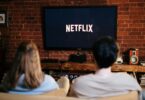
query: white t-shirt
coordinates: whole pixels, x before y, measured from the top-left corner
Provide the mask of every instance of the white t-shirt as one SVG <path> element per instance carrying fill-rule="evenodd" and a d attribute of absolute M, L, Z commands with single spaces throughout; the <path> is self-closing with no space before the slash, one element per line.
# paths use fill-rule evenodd
<path fill-rule="evenodd" d="M 40 94 L 51 91 L 57 89 L 59 89 L 59 87 L 55 80 L 54 81 L 54 77 L 53 79 L 50 75 L 45 75 L 44 80 L 39 87 L 38 87 L 34 89 L 30 89 L 25 87 L 24 84 L 24 74 L 19 78 L 17 86 L 13 89 L 9 91 L 9 93 L 16 94 L 26 94 L 31 95 L 36 94 Z"/>
<path fill-rule="evenodd" d="M 82 98 L 98 98 L 102 97 L 113 96 L 117 95 L 124 94 L 128 93 L 130 90 L 134 90 L 141 91 L 141 88 L 137 81 L 131 76 L 126 73 L 113 73 L 110 68 L 106 69 L 102 69 L 97 72 L 94 74 L 90 74 L 82 76 L 79 77 L 74 80 L 72 85 L 72 89 L 75 93 L 76 96 Z"/>

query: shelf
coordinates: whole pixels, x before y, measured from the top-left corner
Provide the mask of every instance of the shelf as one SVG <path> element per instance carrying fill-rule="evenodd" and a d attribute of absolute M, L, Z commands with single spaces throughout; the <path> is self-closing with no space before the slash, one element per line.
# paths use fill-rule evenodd
<path fill-rule="evenodd" d="M 64 63 L 42 63 L 42 68 L 45 69 L 63 70 L 78 71 L 90 71 L 92 72 L 98 70 L 95 68 L 97 68 L 95 64 L 93 63 L 79 63 L 68 62 Z M 145 68 L 144 66 L 136 65 L 119 64 L 114 64 L 111 69 L 113 72 L 145 72 Z"/>

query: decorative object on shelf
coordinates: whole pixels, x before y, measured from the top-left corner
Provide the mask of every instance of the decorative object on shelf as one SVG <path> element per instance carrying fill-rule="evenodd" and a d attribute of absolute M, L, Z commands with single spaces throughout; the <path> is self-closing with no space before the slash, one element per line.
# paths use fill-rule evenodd
<path fill-rule="evenodd" d="M 145 66 L 145 61 L 140 61 L 140 65 L 143 66 Z"/>
<path fill-rule="evenodd" d="M 123 62 L 123 60 L 121 56 L 119 57 L 117 57 L 115 64 L 122 64 Z"/>
<path fill-rule="evenodd" d="M 123 57 L 123 63 L 126 64 L 134 65 L 138 65 L 140 60 L 139 57 L 139 49 L 135 48 L 129 48 L 131 49 L 128 49 L 124 52 L 123 53 L 122 59 Z"/>
<path fill-rule="evenodd" d="M 76 54 L 71 54 L 69 57 L 68 61 L 71 62 L 75 62 L 82 63 L 86 62 L 87 58 L 85 53 L 83 53 L 81 49 L 78 49 L 78 50 Z"/>
<path fill-rule="evenodd" d="M 7 15 L 6 11 L 0 11 L 0 25 L 5 25 L 3 26 L 7 25 Z"/>
<path fill-rule="evenodd" d="M 130 59 L 130 63 L 128 64 L 138 64 L 139 60 L 138 54 L 139 56 L 139 50 L 134 48 L 132 49 L 130 49 L 129 53 Z"/>

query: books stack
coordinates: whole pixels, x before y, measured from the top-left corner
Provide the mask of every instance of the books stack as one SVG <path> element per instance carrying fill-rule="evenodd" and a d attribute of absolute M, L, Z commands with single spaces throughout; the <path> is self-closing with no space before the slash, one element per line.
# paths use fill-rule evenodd
<path fill-rule="evenodd" d="M 141 86 L 145 86 L 145 74 L 141 76 L 140 81 L 141 81 L 140 84 Z"/>

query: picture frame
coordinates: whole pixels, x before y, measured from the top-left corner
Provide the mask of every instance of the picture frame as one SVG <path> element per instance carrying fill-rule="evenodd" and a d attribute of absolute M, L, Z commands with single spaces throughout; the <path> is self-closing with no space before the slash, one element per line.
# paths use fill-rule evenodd
<path fill-rule="evenodd" d="M 0 11 L 0 27 L 2 25 L 3 26 L 7 25 L 7 15 L 6 11 Z"/>

